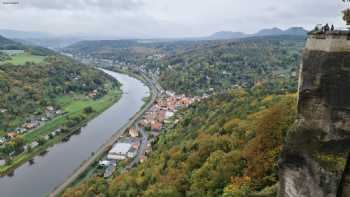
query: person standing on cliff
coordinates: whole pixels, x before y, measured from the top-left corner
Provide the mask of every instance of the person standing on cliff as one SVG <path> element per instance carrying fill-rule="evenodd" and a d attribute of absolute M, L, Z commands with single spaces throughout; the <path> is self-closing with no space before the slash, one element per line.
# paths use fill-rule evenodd
<path fill-rule="evenodd" d="M 327 24 L 329 23 L 327 23 L 324 28 L 325 32 L 328 32 L 330 29 L 329 25 Z"/>
<path fill-rule="evenodd" d="M 331 26 L 331 31 L 333 32 L 335 29 L 333 23 Z"/>

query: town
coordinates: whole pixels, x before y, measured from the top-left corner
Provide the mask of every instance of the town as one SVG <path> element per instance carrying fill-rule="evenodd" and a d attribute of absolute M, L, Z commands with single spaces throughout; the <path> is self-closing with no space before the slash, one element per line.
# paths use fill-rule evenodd
<path fill-rule="evenodd" d="M 171 91 L 163 91 L 154 103 L 134 125 L 127 130 L 110 149 L 106 155 L 98 162 L 98 166 L 99 170 L 97 174 L 106 178 L 112 177 L 114 171 L 119 167 L 121 170 L 126 169 L 130 169 L 139 163 L 143 163 L 147 159 L 147 155 L 152 151 L 152 144 L 164 129 L 163 129 L 166 125 L 179 123 L 181 115 L 176 114 L 177 111 L 188 107 L 192 104 L 201 100 L 201 97 L 187 97 L 184 95 L 177 95 Z"/>

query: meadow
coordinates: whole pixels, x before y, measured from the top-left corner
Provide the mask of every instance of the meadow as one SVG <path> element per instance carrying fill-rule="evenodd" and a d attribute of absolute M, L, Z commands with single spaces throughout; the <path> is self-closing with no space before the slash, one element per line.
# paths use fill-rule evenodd
<path fill-rule="evenodd" d="M 33 55 L 29 53 L 20 53 L 22 54 L 18 54 L 11 56 L 11 59 L 9 60 L 4 61 L 3 63 L 10 63 L 16 65 L 22 65 L 26 63 L 26 62 L 30 62 L 39 63 L 43 62 L 46 57 L 47 56 L 43 56 Z"/>

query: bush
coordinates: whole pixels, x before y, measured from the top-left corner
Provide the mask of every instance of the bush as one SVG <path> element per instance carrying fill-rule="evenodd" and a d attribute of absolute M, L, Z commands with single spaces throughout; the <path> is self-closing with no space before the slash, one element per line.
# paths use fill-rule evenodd
<path fill-rule="evenodd" d="M 89 114 L 95 111 L 94 110 L 91 106 L 89 106 L 84 108 L 84 113 Z"/>
<path fill-rule="evenodd" d="M 46 140 L 42 137 L 40 137 L 37 141 L 40 146 L 44 144 L 45 144 Z"/>

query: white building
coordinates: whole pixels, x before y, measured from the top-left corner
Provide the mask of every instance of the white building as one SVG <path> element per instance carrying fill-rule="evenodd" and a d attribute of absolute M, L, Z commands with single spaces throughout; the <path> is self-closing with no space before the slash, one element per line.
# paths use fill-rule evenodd
<path fill-rule="evenodd" d="M 139 133 L 137 128 L 133 127 L 129 129 L 129 135 L 134 138 L 137 137 L 138 137 Z"/>
<path fill-rule="evenodd" d="M 111 165 L 116 166 L 116 162 L 111 160 L 101 160 L 100 162 L 99 160 L 99 165 L 102 166 L 106 167 L 111 166 Z"/>
<path fill-rule="evenodd" d="M 174 117 L 174 112 L 168 111 L 165 113 L 165 119 L 168 119 L 172 117 L 173 115 Z"/>
<path fill-rule="evenodd" d="M 107 159 L 114 160 L 123 160 L 127 159 L 127 155 L 132 145 L 129 143 L 116 143 L 110 151 L 108 152 Z"/>

